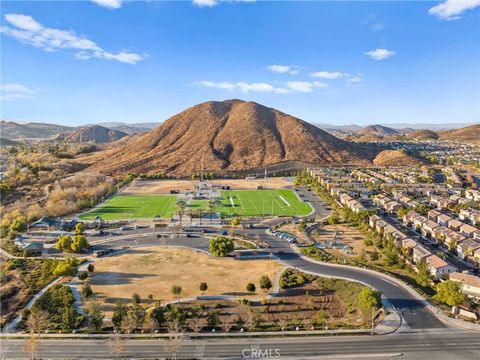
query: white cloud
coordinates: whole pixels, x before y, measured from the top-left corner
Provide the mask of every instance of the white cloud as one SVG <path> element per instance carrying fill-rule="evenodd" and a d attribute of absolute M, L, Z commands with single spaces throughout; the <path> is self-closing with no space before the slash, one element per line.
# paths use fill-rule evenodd
<path fill-rule="evenodd" d="M 192 3 L 197 6 L 200 7 L 212 7 L 218 5 L 218 1 L 216 0 L 192 0 Z"/>
<path fill-rule="evenodd" d="M 299 71 L 297 66 L 287 65 L 270 65 L 266 67 L 268 68 L 267 69 L 273 72 L 281 74 L 290 73 L 288 74 L 295 75 L 297 74 L 301 71 Z"/>
<path fill-rule="evenodd" d="M 121 7 L 122 5 L 122 0 L 90 0 L 94 3 L 100 6 L 105 7 L 111 9 L 117 9 Z"/>
<path fill-rule="evenodd" d="M 12 83 L 5 84 L 0 84 L 0 100 L 7 100 L 30 99 L 35 97 L 39 90 L 33 90 L 24 85 L 20 84 Z"/>
<path fill-rule="evenodd" d="M 429 9 L 429 14 L 437 17 L 440 19 L 449 21 L 454 20 L 460 19 L 460 16 L 464 11 L 471 10 L 479 6 L 480 6 L 480 0 L 447 0 Z"/>
<path fill-rule="evenodd" d="M 196 85 L 230 91 L 240 91 L 244 93 L 256 92 L 263 93 L 273 93 L 283 95 L 297 92 L 298 93 L 308 93 L 313 92 L 315 88 L 321 88 L 328 87 L 328 84 L 317 81 L 312 82 L 294 81 L 286 82 L 283 86 L 277 87 L 268 83 L 262 82 L 255 83 L 239 82 L 232 82 L 226 81 L 222 82 L 206 81 L 200 81 L 195 83 Z"/>
<path fill-rule="evenodd" d="M 376 50 L 369 51 L 364 53 L 364 54 L 369 56 L 371 59 L 378 60 L 383 60 L 388 58 L 396 54 L 396 52 L 391 50 L 383 49 L 374 49 Z"/>
<path fill-rule="evenodd" d="M 293 92 L 294 91 L 284 88 L 275 88 L 274 92 L 277 94 L 288 94 Z"/>
<path fill-rule="evenodd" d="M 348 74 L 339 72 L 337 71 L 333 72 L 323 71 L 318 71 L 320 72 L 316 72 L 309 74 L 313 77 L 317 78 L 330 79 L 330 80 L 335 79 L 340 79 L 348 76 Z"/>
<path fill-rule="evenodd" d="M 254 83 L 238 82 L 234 83 L 226 81 L 226 82 L 201 81 L 200 81 L 196 84 L 203 86 L 211 88 L 216 88 L 224 90 L 239 90 L 244 93 L 255 92 L 267 93 L 276 91 L 272 85 L 265 83 Z"/>
<path fill-rule="evenodd" d="M 200 7 L 212 7 L 216 6 L 222 2 L 238 3 L 242 2 L 246 2 L 251 3 L 257 1 L 255 0 L 192 0 L 192 4 L 197 6 Z"/>
<path fill-rule="evenodd" d="M 361 74 L 357 74 L 357 75 L 352 77 L 347 80 L 348 82 L 353 83 L 359 83 L 364 81 L 363 75 Z"/>
<path fill-rule="evenodd" d="M 305 93 L 310 93 L 314 91 L 314 88 L 323 88 L 328 87 L 328 84 L 323 83 L 318 81 L 311 82 L 301 81 L 291 81 L 286 83 L 287 87 L 292 90 L 296 92 Z"/>
<path fill-rule="evenodd" d="M 75 57 L 79 59 L 102 58 L 100 59 L 114 60 L 130 64 L 135 64 L 145 58 L 145 56 L 123 50 L 117 53 L 112 53 L 105 50 L 100 47 L 94 42 L 86 37 L 77 35 L 72 31 L 44 27 L 30 16 L 19 14 L 7 14 L 4 19 L 12 26 L 1 26 L 0 31 L 6 35 L 14 38 L 21 42 L 45 50 L 43 51 L 52 52 L 59 50 L 68 50 L 75 51 Z"/>
<path fill-rule="evenodd" d="M 371 30 L 369 31 L 376 32 L 382 30 L 385 28 L 385 25 L 381 23 L 373 23 L 375 24 L 371 24 L 369 28 Z"/>

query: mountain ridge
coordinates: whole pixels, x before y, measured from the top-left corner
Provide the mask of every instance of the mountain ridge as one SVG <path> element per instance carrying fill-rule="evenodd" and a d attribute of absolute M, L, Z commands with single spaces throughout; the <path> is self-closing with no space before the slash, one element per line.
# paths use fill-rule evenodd
<path fill-rule="evenodd" d="M 145 134 L 138 134 L 126 139 L 121 139 L 114 146 L 97 153 L 83 156 L 83 160 L 90 165 L 90 170 L 94 171 L 100 169 L 109 173 L 140 172 L 161 172 L 168 174 L 189 175 L 202 169 L 223 173 L 230 171 L 245 171 L 291 161 L 307 161 L 319 164 L 348 163 L 369 163 L 373 156 L 370 152 L 354 144 L 337 138 L 311 124 L 277 110 L 255 103 L 235 99 L 223 101 L 209 101 L 191 107 L 165 121 L 158 127 Z"/>

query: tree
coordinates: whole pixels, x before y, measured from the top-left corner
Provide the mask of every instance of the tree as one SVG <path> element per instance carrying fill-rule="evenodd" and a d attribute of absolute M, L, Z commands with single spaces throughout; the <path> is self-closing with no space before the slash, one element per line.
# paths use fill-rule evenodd
<path fill-rule="evenodd" d="M 139 304 L 134 304 L 129 307 L 126 315 L 123 319 L 122 323 L 122 327 L 127 333 L 131 333 L 136 329 L 142 326 L 145 319 L 145 311 Z"/>
<path fill-rule="evenodd" d="M 234 250 L 234 243 L 232 239 L 224 237 L 219 236 L 219 237 L 210 240 L 209 247 L 209 252 L 218 257 L 223 257 Z"/>
<path fill-rule="evenodd" d="M 87 267 L 88 272 L 94 272 L 94 266 L 93 264 L 89 264 Z"/>
<path fill-rule="evenodd" d="M 219 312 L 215 310 L 213 310 L 209 312 L 207 316 L 207 323 L 209 327 L 214 328 L 218 326 L 220 320 L 219 316 Z"/>
<path fill-rule="evenodd" d="M 131 303 L 134 305 L 140 304 L 141 302 L 141 298 L 139 294 L 138 293 L 134 293 L 132 296 Z"/>
<path fill-rule="evenodd" d="M 156 326 L 160 329 L 164 324 L 165 322 L 165 310 L 163 307 L 159 306 L 155 306 L 149 313 L 148 315 L 152 318 L 155 319 Z"/>
<path fill-rule="evenodd" d="M 60 251 L 69 251 L 71 250 L 72 242 L 70 235 L 60 235 L 55 246 L 56 249 Z"/>
<path fill-rule="evenodd" d="M 253 294 L 254 292 L 255 294 L 256 288 L 255 284 L 251 283 L 248 283 L 246 287 L 246 289 L 249 293 Z"/>
<path fill-rule="evenodd" d="M 178 285 L 173 285 L 171 288 L 171 293 L 175 296 L 178 301 L 179 299 L 182 291 L 182 287 Z"/>
<path fill-rule="evenodd" d="M 48 327 L 50 317 L 48 312 L 43 310 L 39 310 L 35 311 L 32 311 L 28 319 L 28 323 L 27 323 L 29 331 L 33 333 L 39 333 Z"/>
<path fill-rule="evenodd" d="M 75 226 L 75 234 L 79 235 L 83 235 L 85 231 L 85 225 L 82 223 L 77 223 Z"/>
<path fill-rule="evenodd" d="M 100 310 L 100 306 L 96 300 L 94 300 L 90 305 L 88 311 L 87 310 L 88 316 L 88 325 L 90 329 L 98 330 L 102 328 L 103 325 L 104 315 Z"/>
<path fill-rule="evenodd" d="M 117 301 L 115 305 L 115 308 L 112 317 L 112 322 L 114 326 L 114 328 L 118 330 L 121 326 L 124 318 L 126 317 L 128 310 L 127 306 L 122 302 L 121 301 Z"/>
<path fill-rule="evenodd" d="M 431 276 L 426 262 L 423 258 L 421 261 L 416 264 L 418 272 L 416 278 L 419 285 L 425 287 L 430 285 L 431 283 Z"/>
<path fill-rule="evenodd" d="M 71 251 L 75 252 L 76 253 L 82 252 L 83 250 L 88 248 L 89 246 L 88 242 L 85 236 L 83 235 L 75 235 L 71 244 Z"/>
<path fill-rule="evenodd" d="M 77 258 L 75 257 L 65 257 L 63 261 L 59 262 L 56 266 L 53 271 L 54 276 L 75 276 L 78 270 L 79 262 Z"/>
<path fill-rule="evenodd" d="M 231 221 L 231 225 L 234 226 L 238 226 L 240 224 L 240 220 L 236 217 L 234 217 Z"/>
<path fill-rule="evenodd" d="M 371 330 L 373 334 L 374 316 L 376 308 L 380 306 L 381 302 L 381 293 L 380 291 L 376 291 L 368 287 L 364 287 L 360 292 L 358 296 L 358 302 L 360 306 L 363 306 L 367 308 L 371 308 L 372 310 L 372 326 Z"/>
<path fill-rule="evenodd" d="M 10 225 L 10 231 L 17 232 L 22 232 L 26 230 L 27 230 L 27 223 L 24 221 L 20 219 L 14 219 Z"/>
<path fill-rule="evenodd" d="M 83 271 L 79 276 L 79 279 L 83 281 L 87 279 L 88 277 L 88 272 Z"/>
<path fill-rule="evenodd" d="M 68 306 L 63 309 L 63 310 L 61 314 L 61 326 L 63 331 L 66 331 L 72 329 L 76 327 L 76 314 L 75 310 L 73 306 Z"/>
<path fill-rule="evenodd" d="M 448 280 L 437 284 L 436 289 L 437 293 L 433 298 L 439 302 L 444 303 L 450 306 L 457 306 L 461 304 L 466 300 L 466 296 L 461 293 L 461 284 L 456 281 Z"/>
<path fill-rule="evenodd" d="M 260 280 L 260 284 L 261 290 L 262 288 L 265 292 L 269 292 L 267 291 L 272 288 L 272 283 L 270 279 L 267 275 L 263 275 Z"/>
<path fill-rule="evenodd" d="M 92 296 L 93 295 L 93 291 L 91 287 L 88 283 L 86 283 L 82 286 L 81 291 L 81 296 L 84 298 L 88 298 Z"/>
<path fill-rule="evenodd" d="M 201 282 L 199 288 L 201 292 L 202 290 L 202 294 L 206 293 L 204 292 L 207 291 L 208 287 L 208 284 L 205 282 Z"/>

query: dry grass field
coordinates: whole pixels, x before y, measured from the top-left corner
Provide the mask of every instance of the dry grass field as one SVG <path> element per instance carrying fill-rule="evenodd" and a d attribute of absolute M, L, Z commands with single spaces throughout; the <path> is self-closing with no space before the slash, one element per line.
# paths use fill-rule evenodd
<path fill-rule="evenodd" d="M 319 242 L 327 241 L 331 241 L 335 240 L 335 234 L 339 233 L 338 234 L 337 240 L 353 248 L 353 254 L 345 254 L 338 250 L 328 249 L 329 252 L 337 252 L 342 254 L 342 256 L 351 257 L 356 257 L 361 254 L 362 249 L 366 249 L 363 241 L 365 237 L 361 232 L 350 225 L 344 224 L 338 224 L 336 225 L 328 225 L 324 226 L 320 229 L 319 233 L 314 233 L 312 236 L 313 239 Z"/>
<path fill-rule="evenodd" d="M 214 258 L 204 254 L 185 249 L 151 247 L 132 250 L 118 255 L 104 258 L 95 262 L 95 270 L 90 279 L 90 283 L 104 310 L 110 315 L 114 305 L 117 300 L 129 301 L 133 293 L 138 293 L 145 302 L 174 300 L 174 296 L 170 292 L 172 285 L 180 285 L 182 289 L 181 297 L 188 297 L 201 295 L 199 288 L 200 282 L 208 282 L 208 288 L 207 295 L 236 295 L 244 297 L 248 295 L 245 290 L 247 283 L 252 282 L 259 288 L 259 280 L 262 275 L 268 275 L 272 280 L 281 267 L 277 262 L 268 260 L 249 260 L 241 261 L 228 258 Z M 153 294 L 153 300 L 148 299 L 149 294 Z"/>
<path fill-rule="evenodd" d="M 190 191 L 194 190 L 196 182 L 195 180 L 166 180 L 135 180 L 125 189 L 121 193 L 121 195 L 132 195 L 130 196 L 142 195 L 169 194 L 172 189 L 178 190 L 181 192 Z M 280 189 L 293 186 L 293 182 L 284 177 L 275 177 L 275 178 L 259 179 L 250 180 L 242 179 L 217 179 L 209 181 L 211 184 L 221 186 L 230 186 L 232 190 L 255 190 L 259 185 L 271 189 Z"/>

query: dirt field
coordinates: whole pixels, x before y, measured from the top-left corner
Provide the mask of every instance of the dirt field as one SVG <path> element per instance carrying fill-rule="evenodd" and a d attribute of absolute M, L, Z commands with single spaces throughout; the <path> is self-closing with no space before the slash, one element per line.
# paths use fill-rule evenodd
<path fill-rule="evenodd" d="M 339 241 L 346 245 L 353 247 L 353 254 L 345 254 L 339 250 L 327 249 L 327 251 L 332 252 L 337 252 L 342 254 L 342 256 L 351 257 L 357 257 L 361 253 L 362 249 L 366 249 L 363 241 L 365 238 L 363 234 L 352 226 L 343 224 L 339 224 L 335 225 L 327 225 L 322 227 L 319 231 L 319 233 L 312 234 L 312 238 L 318 242 L 327 241 L 331 241 L 335 240 L 335 234 L 338 233 L 337 241 Z"/>
<path fill-rule="evenodd" d="M 268 260 L 250 260 L 240 261 L 228 258 L 215 258 L 186 249 L 168 249 L 156 247 L 136 249 L 119 255 L 98 260 L 95 264 L 95 271 L 89 280 L 92 287 L 108 316 L 110 315 L 116 300 L 120 299 L 129 301 L 133 293 L 138 293 L 145 302 L 166 301 L 174 299 L 170 291 L 172 285 L 180 285 L 182 289 L 181 297 L 200 296 L 199 282 L 207 282 L 208 288 L 207 295 L 236 295 L 244 297 L 248 295 L 245 289 L 247 283 L 254 282 L 259 290 L 259 280 L 262 275 L 267 275 L 273 280 L 275 273 L 282 268 L 277 262 Z M 148 299 L 149 294 L 153 294 L 153 300 Z"/>
<path fill-rule="evenodd" d="M 121 193 L 121 195 L 144 195 L 165 194 L 169 194 L 171 190 L 178 190 L 181 192 L 190 191 L 194 190 L 196 181 L 192 180 L 135 180 L 125 189 Z M 250 190 L 257 189 L 258 186 L 262 186 L 271 189 L 280 189 L 293 186 L 293 182 L 284 177 L 277 177 L 275 178 L 267 178 L 267 182 L 263 179 L 245 180 L 247 179 L 217 179 L 209 181 L 211 184 L 221 186 L 230 186 L 232 190 Z"/>

